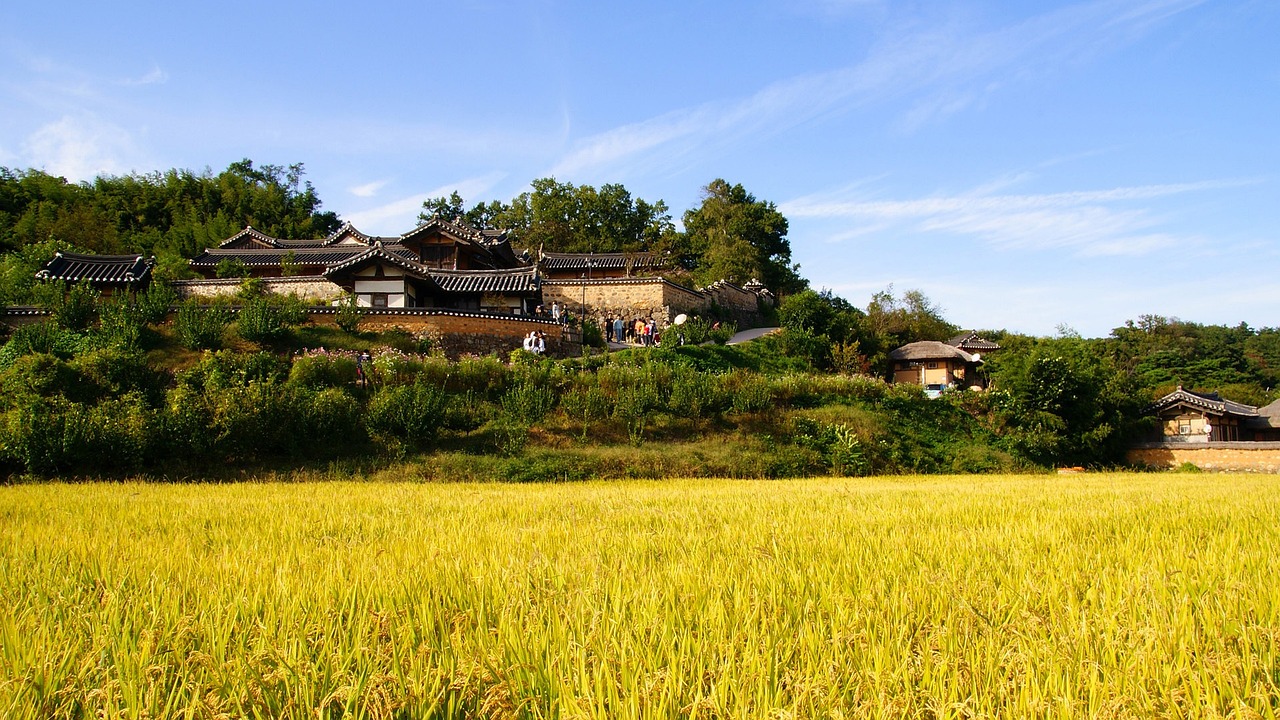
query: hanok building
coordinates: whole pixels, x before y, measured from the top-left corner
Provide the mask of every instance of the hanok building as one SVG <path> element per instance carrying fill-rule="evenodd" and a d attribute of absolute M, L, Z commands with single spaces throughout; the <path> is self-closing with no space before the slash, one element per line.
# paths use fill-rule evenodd
<path fill-rule="evenodd" d="M 977 369 L 983 363 L 980 357 L 950 344 L 936 341 L 920 341 L 904 345 L 888 354 L 892 364 L 892 382 L 922 385 L 931 397 L 935 397 L 945 389 L 972 386 L 977 379 Z"/>
<path fill-rule="evenodd" d="M 321 276 L 355 296 L 358 305 L 377 308 L 441 308 L 492 311 L 527 315 L 537 303 L 538 283 L 537 269 L 524 257 L 516 256 L 504 232 L 478 230 L 436 217 L 397 237 L 368 236 L 347 223 L 326 238 L 311 240 L 278 239 L 248 228 L 223 242 L 218 248 L 207 249 L 191 261 L 192 268 L 211 279 L 225 263 L 243 263 L 253 277 L 269 278 L 286 275 Z"/>
<path fill-rule="evenodd" d="M 48 282 L 63 281 L 71 284 L 86 282 L 105 296 L 124 291 L 131 292 L 145 289 L 150 283 L 155 262 L 155 257 L 146 259 L 141 255 L 89 255 L 60 251 L 34 275 L 39 280 Z"/>
<path fill-rule="evenodd" d="M 1272 427 L 1271 420 L 1279 410 L 1274 403 L 1265 408 L 1266 414 L 1260 413 L 1259 408 L 1225 399 L 1217 393 L 1202 393 L 1185 390 L 1181 385 L 1176 390 L 1157 400 L 1146 409 L 1160 420 L 1162 440 L 1166 442 L 1191 442 L 1268 440 L 1275 438 L 1278 427 Z"/>
<path fill-rule="evenodd" d="M 539 264 L 543 277 L 549 280 L 610 279 L 651 276 L 672 265 L 667 257 L 653 253 L 561 253 L 543 252 Z"/>
<path fill-rule="evenodd" d="M 1001 346 L 994 342 L 985 339 L 979 336 L 976 331 L 969 330 L 961 333 L 948 340 L 947 344 L 960 349 L 972 355 L 979 356 L 984 353 L 1000 350 Z"/>

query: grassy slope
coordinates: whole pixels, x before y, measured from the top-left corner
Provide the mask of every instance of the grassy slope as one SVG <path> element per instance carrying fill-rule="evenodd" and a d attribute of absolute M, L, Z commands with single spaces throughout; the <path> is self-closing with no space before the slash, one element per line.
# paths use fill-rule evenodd
<path fill-rule="evenodd" d="M 347 709 L 369 717 L 584 717 L 1273 716 L 1280 699 L 1280 564 L 1274 552 L 1280 488 L 1267 476 L 1086 475 L 895 478 L 774 482 L 684 481 L 519 486 L 370 483 L 240 484 L 216 486 L 111 484 L 0 486 L 0 715 L 15 718 L 148 712 L 152 715 L 326 717 Z"/>

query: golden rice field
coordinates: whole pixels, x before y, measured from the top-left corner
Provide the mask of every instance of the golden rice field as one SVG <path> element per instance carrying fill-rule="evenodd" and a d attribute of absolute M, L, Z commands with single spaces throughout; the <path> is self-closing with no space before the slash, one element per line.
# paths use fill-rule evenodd
<path fill-rule="evenodd" d="M 566 485 L 431 485 L 376 482 L 218 485 L 61 484 L 0 487 L 0 716 L 7 718 L 469 717 L 644 718 L 1276 717 L 1280 712 L 1280 477 L 1242 475 L 1103 475 L 587 483 Z"/>

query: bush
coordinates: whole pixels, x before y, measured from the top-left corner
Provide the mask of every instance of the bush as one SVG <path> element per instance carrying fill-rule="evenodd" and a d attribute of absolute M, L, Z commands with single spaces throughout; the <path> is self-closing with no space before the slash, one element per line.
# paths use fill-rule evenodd
<path fill-rule="evenodd" d="M 215 273 L 218 278 L 235 278 L 244 277 L 249 274 L 249 269 L 246 263 L 239 258 L 225 258 L 216 265 Z"/>
<path fill-rule="evenodd" d="M 259 343 L 268 342 L 279 337 L 284 332 L 284 324 L 278 306 L 261 297 L 249 301 L 241 308 L 236 318 L 237 332 L 243 339 Z"/>
<path fill-rule="evenodd" d="M 102 303 L 100 311 L 100 321 L 97 333 L 104 344 L 129 349 L 137 348 L 140 342 L 142 330 L 145 324 L 132 299 L 128 295 L 120 294 L 106 300 Z"/>
<path fill-rule="evenodd" d="M 101 295 L 87 281 L 70 285 L 60 282 L 47 284 L 41 287 L 42 304 L 52 312 L 54 322 L 60 327 L 71 330 L 85 330 L 92 324 L 97 314 L 97 305 Z"/>
<path fill-rule="evenodd" d="M 54 354 L 64 357 L 70 357 L 84 349 L 88 344 L 86 335 L 61 328 L 52 322 L 43 322 L 21 326 L 14 330 L 0 355 L 0 368 L 9 365 L 20 356 L 36 353 Z"/>
<path fill-rule="evenodd" d="M 727 410 L 731 405 L 732 399 L 724 390 L 717 376 L 686 369 L 675 374 L 674 380 L 670 385 L 670 392 L 667 402 L 668 411 L 677 416 L 697 420 L 708 415 L 715 416 Z"/>
<path fill-rule="evenodd" d="M 174 330 L 181 344 L 189 349 L 215 349 L 221 345 L 224 332 L 231 320 L 229 312 L 225 308 L 217 306 L 202 306 L 193 298 L 181 304 L 174 322 Z"/>
<path fill-rule="evenodd" d="M 502 396 L 501 405 L 505 413 L 513 419 L 527 425 L 531 425 L 538 422 L 553 409 L 556 397 L 552 389 L 534 382 L 524 381 L 513 386 Z"/>
<path fill-rule="evenodd" d="M 335 388 L 353 386 L 357 379 L 356 362 L 353 358 L 342 355 L 317 354 L 295 358 L 289 373 L 288 383 L 311 389 Z"/>
<path fill-rule="evenodd" d="M 177 300 L 176 292 L 169 285 L 154 281 L 145 291 L 136 295 L 134 299 L 134 304 L 140 320 L 148 325 L 158 325 L 166 320 L 171 307 Z"/>
<path fill-rule="evenodd" d="M 206 353 L 198 364 L 178 375 L 178 384 L 194 388 L 201 392 L 210 389 L 246 386 L 251 383 L 277 384 L 283 381 L 291 373 L 289 361 L 266 352 L 247 354 L 226 350 L 213 353 Z"/>
<path fill-rule="evenodd" d="M 73 471 L 137 470 L 150 458 L 151 424 L 152 414 L 138 396 L 130 394 L 95 405 L 84 405 L 59 397 L 46 398 L 30 396 L 8 410 L 0 419 L 0 459 L 30 472 L 45 473 Z"/>
<path fill-rule="evenodd" d="M 443 393 L 435 387 L 419 383 L 411 385 L 387 386 L 379 388 L 368 405 L 365 420 L 370 435 L 398 444 L 402 443 L 410 447 L 427 447 L 433 442 L 440 428 L 440 422 L 446 399 Z"/>
<path fill-rule="evenodd" d="M 344 331 L 350 333 L 357 332 L 365 314 L 364 310 L 358 306 L 356 298 L 352 296 L 348 296 L 339 302 L 335 320 L 336 324 Z"/>

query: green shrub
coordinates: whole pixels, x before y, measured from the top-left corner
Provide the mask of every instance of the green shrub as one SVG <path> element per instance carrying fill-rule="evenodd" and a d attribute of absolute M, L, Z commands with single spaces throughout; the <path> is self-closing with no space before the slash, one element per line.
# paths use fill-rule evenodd
<path fill-rule="evenodd" d="M 403 443 L 410 447 L 427 447 L 434 441 L 440 428 L 441 417 L 446 401 L 445 395 L 436 387 L 418 383 L 410 385 L 384 386 L 378 389 L 369 403 L 365 417 L 365 422 L 370 435 Z"/>
<path fill-rule="evenodd" d="M 527 425 L 535 424 L 554 408 L 556 397 L 551 388 L 533 382 L 525 381 L 511 386 L 501 398 L 501 406 L 508 416 Z"/>
<path fill-rule="evenodd" d="M 294 358 L 289 374 L 288 383 L 312 389 L 347 387 L 355 384 L 357 377 L 357 365 L 353 358 L 340 355 L 310 355 Z"/>
<path fill-rule="evenodd" d="M 177 302 L 177 295 L 173 288 L 164 283 L 152 282 L 145 291 L 137 294 L 134 299 L 134 304 L 141 322 L 151 325 L 158 325 L 167 319 L 171 306 Z"/>
<path fill-rule="evenodd" d="M 221 345 L 224 332 L 231 320 L 230 313 L 222 306 L 200 306 L 193 297 L 180 305 L 174 323 L 174 330 L 181 344 L 189 349 L 215 349 Z"/>
<path fill-rule="evenodd" d="M 93 323 L 96 317 L 100 293 L 91 286 L 88 281 L 68 285 L 62 282 L 51 283 L 41 286 L 41 304 L 52 312 L 54 322 L 60 327 L 70 330 L 85 330 Z"/>
<path fill-rule="evenodd" d="M 610 410 L 609 398 L 598 385 L 592 382 L 577 382 L 560 399 L 560 404 L 565 415 L 577 422 L 582 422 L 582 435 L 585 440 L 588 434 L 590 423 L 608 418 Z"/>
<path fill-rule="evenodd" d="M 771 385 L 768 379 L 758 374 L 742 371 L 737 371 L 726 377 L 725 382 L 726 389 L 732 398 L 731 405 L 733 411 L 739 413 L 756 413 L 766 411 L 774 407 L 774 399 Z"/>
<path fill-rule="evenodd" d="M 335 319 L 336 324 L 345 332 L 354 333 L 358 331 L 360 325 L 366 313 L 358 304 L 355 296 L 351 295 L 339 301 Z"/>
<path fill-rule="evenodd" d="M 138 347 L 143 329 L 146 324 L 132 299 L 128 295 L 120 294 L 102 301 L 99 313 L 100 319 L 97 334 L 104 344 L 133 350 Z"/>
<path fill-rule="evenodd" d="M 163 372 L 151 367 L 141 353 L 121 348 L 108 347 L 85 352 L 72 359 L 68 365 L 78 373 L 80 381 L 84 386 L 82 396 L 96 399 L 121 396 L 132 393 L 145 400 L 148 405 L 154 407 L 160 405 L 163 400 L 163 391 L 168 379 Z"/>
<path fill-rule="evenodd" d="M 290 375 L 290 362 L 267 352 L 247 354 L 224 350 L 222 351 L 205 353 L 200 362 L 191 368 L 178 374 L 177 383 L 201 390 L 230 387 L 242 387 L 252 383 L 274 384 L 282 382 Z"/>
<path fill-rule="evenodd" d="M 82 380 L 78 373 L 65 361 L 51 354 L 45 353 L 31 353 L 20 357 L 9 367 L 0 374 L 0 402 L 9 407 L 23 397 L 49 397 L 60 395 L 75 394 L 82 384 Z"/>
<path fill-rule="evenodd" d="M 62 397 L 27 397 L 4 413 L 0 420 L 0 458 L 7 464 L 17 466 L 28 472 L 45 473 L 76 471 L 96 473 L 105 470 L 136 470 L 151 458 L 148 452 L 152 435 L 150 424 L 152 414 L 138 396 L 130 394 L 94 405 L 79 404 Z"/>
<path fill-rule="evenodd" d="M 713 416 L 721 414 L 731 406 L 732 398 L 723 388 L 718 376 L 685 369 L 674 375 L 666 405 L 669 411 L 676 416 L 697 420 L 706 416 Z"/>
<path fill-rule="evenodd" d="M 280 336 L 284 330 L 284 325 L 279 306 L 263 298 L 256 298 L 243 305 L 236 317 L 236 327 L 238 333 L 243 339 L 260 343 L 272 341 Z"/>
<path fill-rule="evenodd" d="M 36 353 L 55 354 L 64 357 L 70 357 L 84 349 L 88 344 L 86 335 L 61 328 L 54 323 L 46 321 L 29 325 L 20 326 L 14 330 L 4 348 L 4 353 L 0 360 L 0 367 L 10 364 L 19 356 Z"/>
<path fill-rule="evenodd" d="M 346 391 L 336 388 L 326 388 L 310 394 L 305 405 L 306 417 L 302 430 L 310 441 L 308 446 L 322 450 L 327 454 L 339 454 L 350 446 L 363 443 L 366 438 L 361 419 L 361 408 L 359 402 Z"/>
<path fill-rule="evenodd" d="M 247 276 L 249 273 L 249 269 L 246 263 L 240 258 L 225 258 L 218 262 L 215 268 L 216 277 L 221 278 L 238 278 Z"/>

